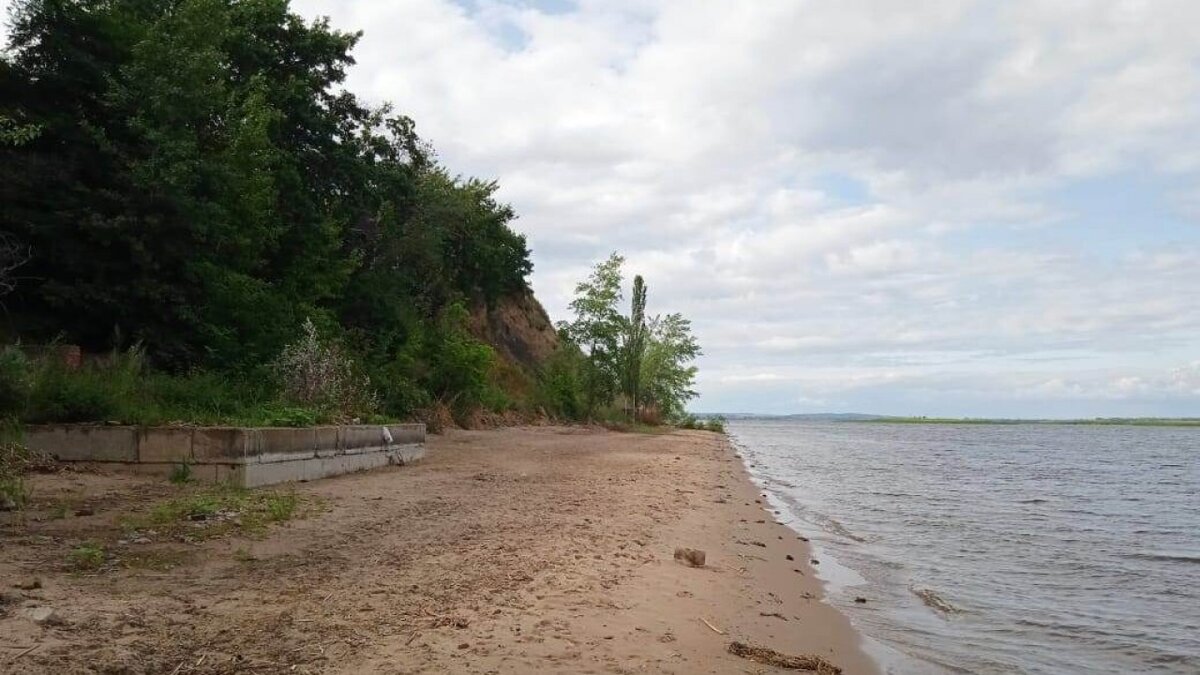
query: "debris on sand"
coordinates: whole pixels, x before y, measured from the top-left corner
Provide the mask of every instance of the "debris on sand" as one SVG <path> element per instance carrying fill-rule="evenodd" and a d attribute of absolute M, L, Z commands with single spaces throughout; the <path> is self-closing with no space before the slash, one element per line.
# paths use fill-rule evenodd
<path fill-rule="evenodd" d="M 675 560 L 693 567 L 704 567 L 706 558 L 706 551 L 681 547 L 674 550 L 674 558 Z"/>
<path fill-rule="evenodd" d="M 797 656 L 784 654 L 768 648 L 735 641 L 730 643 L 727 649 L 732 654 L 762 664 L 785 669 L 813 671 L 822 675 L 837 675 L 841 673 L 841 668 L 816 655 L 801 655 Z"/>

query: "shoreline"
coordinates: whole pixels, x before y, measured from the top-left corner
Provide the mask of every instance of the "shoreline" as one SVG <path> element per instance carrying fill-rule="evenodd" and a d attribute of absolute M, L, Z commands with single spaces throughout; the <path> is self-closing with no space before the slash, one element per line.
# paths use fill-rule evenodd
<path fill-rule="evenodd" d="M 255 536 L 238 534 L 193 542 L 166 540 L 131 544 L 121 538 L 120 521 L 181 489 L 148 477 L 82 473 L 31 476 L 34 517 L 0 520 L 0 578 L 39 578 L 41 588 L 11 592 L 10 607 L 51 607 L 62 623 L 39 625 L 0 606 L 0 631 L 25 653 L 0 645 L 0 661 L 33 673 L 61 672 L 84 664 L 136 672 L 226 673 L 248 663 L 267 673 L 453 672 L 787 672 L 729 653 L 734 640 L 787 654 L 818 656 L 852 674 L 880 672 L 845 615 L 821 600 L 824 583 L 814 576 L 809 544 L 775 517 L 728 437 L 699 431 L 638 434 L 569 427 L 528 427 L 480 431 L 454 431 L 430 438 L 427 458 L 416 464 L 295 485 L 296 497 L 317 510 Z M 105 547 L 110 561 L 100 571 L 83 575 L 63 570 L 63 558 L 84 539 Z M 88 503 L 95 515 L 50 520 L 36 517 L 39 502 Z M 703 549 L 707 565 L 694 569 L 672 559 L 676 547 Z M 174 562 L 147 570 L 129 561 L 150 558 Z"/>

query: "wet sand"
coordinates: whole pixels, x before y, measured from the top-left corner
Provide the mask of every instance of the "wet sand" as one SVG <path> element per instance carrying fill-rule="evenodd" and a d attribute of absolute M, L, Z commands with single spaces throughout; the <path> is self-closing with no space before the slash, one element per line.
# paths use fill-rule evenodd
<path fill-rule="evenodd" d="M 19 524 L 11 518 L 0 523 L 0 571 L 5 599 L 0 604 L 0 671 L 42 673 L 109 671 L 136 673 L 415 673 L 419 672 L 738 673 L 786 672 L 728 653 L 733 639 L 794 655 L 818 655 L 849 673 L 877 673 L 845 617 L 821 601 L 806 542 L 775 521 L 724 437 L 708 433 L 630 434 L 587 429 L 547 427 L 454 432 L 431 438 L 427 459 L 414 465 L 297 485 L 297 495 L 321 506 L 318 513 L 274 527 L 259 537 L 231 536 L 193 543 L 157 542 L 142 545 L 174 563 L 157 569 L 120 564 L 93 574 L 69 573 L 61 567 L 65 554 L 83 538 L 104 543 L 121 555 L 138 544 L 119 544 L 117 522 L 127 511 L 149 508 L 178 488 L 157 480 L 129 476 L 78 474 L 33 477 L 34 493 L 89 503 L 95 515 Z M 31 606 L 53 607 L 61 616 L 56 625 L 37 625 L 20 611 Z M 703 549 L 706 566 L 691 568 L 672 559 L 676 546 Z M 39 577 L 42 589 L 16 590 L 11 585 Z"/>

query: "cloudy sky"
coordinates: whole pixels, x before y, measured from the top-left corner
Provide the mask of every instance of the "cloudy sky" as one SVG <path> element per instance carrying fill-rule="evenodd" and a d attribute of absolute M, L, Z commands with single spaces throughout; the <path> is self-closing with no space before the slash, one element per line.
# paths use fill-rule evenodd
<path fill-rule="evenodd" d="M 451 169 L 498 180 L 534 250 L 534 289 L 554 319 L 566 318 L 570 290 L 591 263 L 617 249 L 647 278 L 653 311 L 680 311 L 692 319 L 704 349 L 695 410 L 779 412 L 856 411 L 901 414 L 1007 416 L 1200 415 L 1200 4 L 1193 0 L 992 2 L 702 1 L 292 0 L 296 12 L 329 17 L 336 28 L 365 31 L 349 87 L 371 101 L 390 101 L 413 117 Z"/>

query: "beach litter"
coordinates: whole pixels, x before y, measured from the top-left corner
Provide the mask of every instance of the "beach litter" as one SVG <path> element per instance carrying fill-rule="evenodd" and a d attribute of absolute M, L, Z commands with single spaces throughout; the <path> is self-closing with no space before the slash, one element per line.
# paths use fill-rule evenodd
<path fill-rule="evenodd" d="M 674 556 L 675 560 L 693 567 L 704 567 L 706 558 L 706 551 L 680 547 L 675 549 Z"/>
<path fill-rule="evenodd" d="M 769 648 L 734 641 L 729 644 L 727 649 L 732 654 L 762 664 L 785 669 L 813 671 L 822 675 L 837 675 L 842 672 L 841 668 L 816 655 L 789 655 L 778 652 Z"/>

